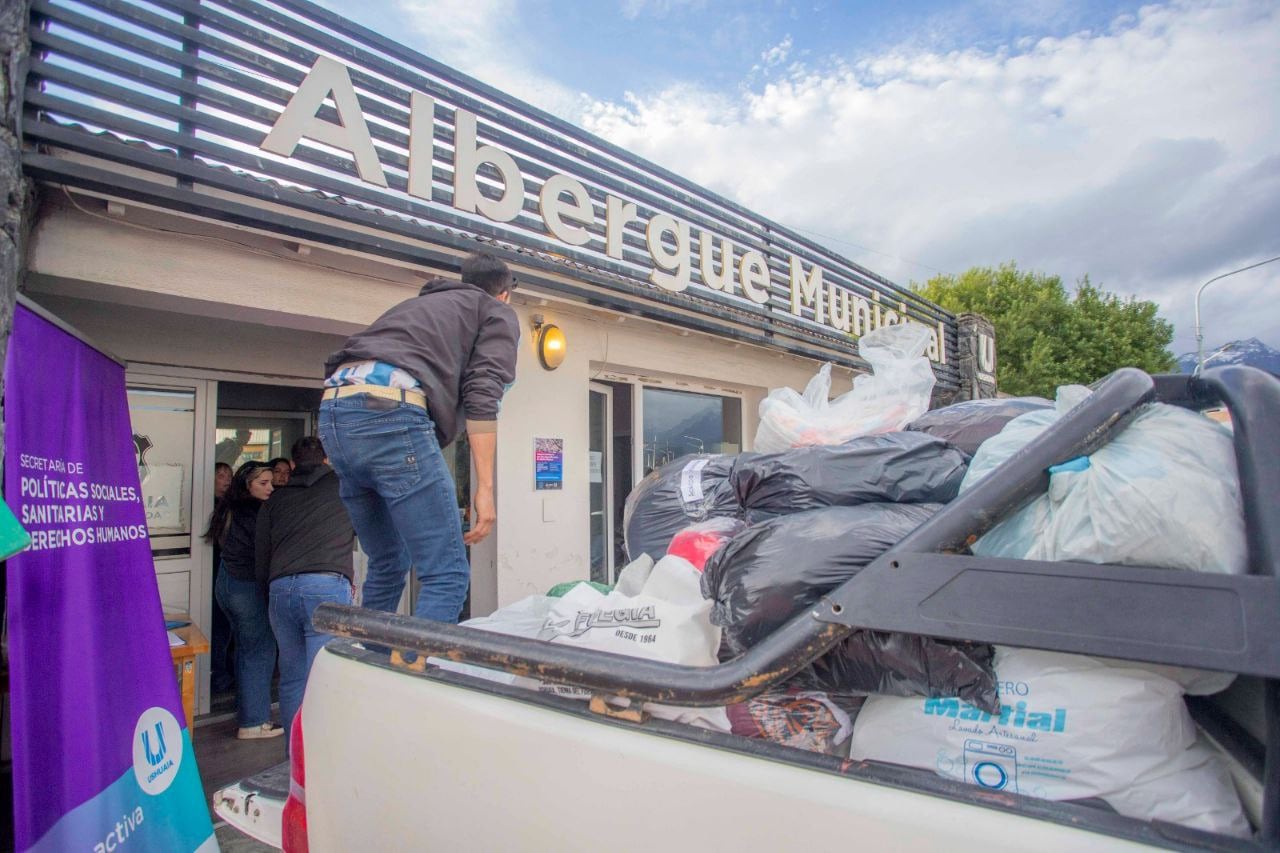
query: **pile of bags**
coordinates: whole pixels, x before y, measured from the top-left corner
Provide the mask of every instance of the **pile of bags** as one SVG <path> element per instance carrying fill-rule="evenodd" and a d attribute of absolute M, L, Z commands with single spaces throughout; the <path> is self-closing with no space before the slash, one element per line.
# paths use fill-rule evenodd
<path fill-rule="evenodd" d="M 1183 694 L 1210 695 L 1228 687 L 1234 675 L 1003 647 L 993 661 L 1002 695 L 999 715 L 965 701 L 869 697 L 856 721 L 850 756 L 914 766 L 977 786 L 1057 800 L 1101 798 L 1122 814 L 1147 820 L 1158 819 L 1244 838 L 1251 830 L 1222 759 L 1206 745 L 1186 711 Z M 1049 489 L 980 538 L 971 548 L 977 555 L 1050 561 L 1063 560 L 1216 572 L 1244 573 L 1248 564 L 1234 447 L 1228 429 L 1202 416 L 1173 406 L 1155 404 L 1144 407 L 1120 433 L 1093 454 L 1050 469 Z M 961 488 L 967 490 L 1091 393 L 1084 387 L 1059 388 L 1055 408 L 1038 408 L 1014 418 L 978 447 Z"/>
<path fill-rule="evenodd" d="M 878 372 L 828 404 L 829 371 L 818 375 L 804 394 L 774 392 L 762 405 L 756 453 L 687 456 L 653 472 L 631 492 L 623 515 L 628 564 L 612 590 L 581 582 L 556 597 L 534 596 L 467 625 L 554 642 L 697 667 L 740 656 L 841 585 L 1030 441 L 1088 393 L 1087 389 L 1061 388 L 1056 404 L 1034 398 L 975 401 L 926 412 L 932 376 L 908 325 L 864 337 L 862 350 Z M 804 749 L 913 766 L 982 787 L 1059 800 L 1101 798 L 1121 813 L 1243 836 L 1250 830 L 1220 757 L 1201 741 L 1183 703 L 1184 693 L 1207 694 L 1226 688 L 1232 676 L 860 629 L 776 688 L 735 706 L 697 709 L 644 703 L 654 716 Z M 1167 406 L 1147 406 L 1107 446 L 1051 471 L 1049 492 L 998 524 L 971 547 L 977 555 L 1154 566 L 1205 571 L 1243 572 L 1247 553 L 1230 433 L 1204 417 Z M 565 696 L 589 698 L 582 690 L 440 661 L 445 666 Z"/>

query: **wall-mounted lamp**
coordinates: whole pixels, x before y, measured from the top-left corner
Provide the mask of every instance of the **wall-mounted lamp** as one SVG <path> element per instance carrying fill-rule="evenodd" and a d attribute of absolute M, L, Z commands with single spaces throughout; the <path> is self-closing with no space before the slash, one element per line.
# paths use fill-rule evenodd
<path fill-rule="evenodd" d="M 533 329 L 537 342 L 537 349 L 540 362 L 545 369 L 554 370 L 562 364 L 567 353 L 566 339 L 564 333 L 557 325 L 545 323 L 542 314 L 534 314 L 531 318 Z"/>

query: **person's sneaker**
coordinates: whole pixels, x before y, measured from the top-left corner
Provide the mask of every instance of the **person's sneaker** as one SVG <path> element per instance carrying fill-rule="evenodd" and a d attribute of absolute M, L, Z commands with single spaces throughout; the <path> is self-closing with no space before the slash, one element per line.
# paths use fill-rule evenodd
<path fill-rule="evenodd" d="M 284 735 L 284 730 L 282 726 L 269 722 L 260 725 L 246 728 L 238 728 L 237 735 L 237 739 L 262 739 L 278 737 Z"/>

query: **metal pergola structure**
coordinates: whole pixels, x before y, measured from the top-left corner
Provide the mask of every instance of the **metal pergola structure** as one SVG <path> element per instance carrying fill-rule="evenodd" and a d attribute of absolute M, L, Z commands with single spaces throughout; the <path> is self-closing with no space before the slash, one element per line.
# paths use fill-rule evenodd
<path fill-rule="evenodd" d="M 478 240 L 535 272 L 535 284 L 583 302 L 855 368 L 865 368 L 854 338 L 816 321 L 811 307 L 792 314 L 789 260 L 822 270 L 827 284 L 943 332 L 935 369 L 941 387 L 956 388 L 959 382 L 956 320 L 952 314 L 797 233 L 608 142 L 304 0 L 34 0 L 31 7 L 31 57 L 23 104 L 24 172 L 42 182 L 98 193 L 438 270 L 454 268 L 456 251 L 475 249 Z M 538 215 L 538 185 L 554 174 L 570 176 L 586 188 L 594 211 L 605 210 L 607 196 L 635 206 L 641 216 L 668 215 L 735 245 L 737 254 L 757 251 L 767 259 L 771 291 L 764 305 L 702 283 L 698 240 L 690 246 L 693 285 L 680 294 L 661 290 L 647 281 L 651 266 L 643 225 L 632 221 L 621 234 L 621 258 L 608 254 L 602 222 L 589 223 L 590 242 L 576 247 L 550 239 Z M 352 155 L 305 139 L 288 158 L 261 149 L 263 140 L 315 62 L 323 56 L 346 66 L 388 186 L 362 181 Z M 510 153 L 525 183 L 522 209 L 512 222 L 495 222 L 453 207 L 453 155 L 458 111 L 476 115 L 478 142 Z M 412 92 L 433 98 L 429 197 L 408 192 Z M 478 171 L 482 194 L 501 186 L 498 172 L 487 165 Z M 316 115 L 336 122 L 337 111 L 327 102 Z"/>

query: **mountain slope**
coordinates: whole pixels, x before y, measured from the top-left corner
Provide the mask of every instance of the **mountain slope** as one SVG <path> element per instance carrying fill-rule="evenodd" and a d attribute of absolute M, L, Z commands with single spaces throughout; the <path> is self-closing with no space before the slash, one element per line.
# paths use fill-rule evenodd
<path fill-rule="evenodd" d="M 1205 368 L 1232 364 L 1242 364 L 1259 368 L 1280 375 L 1280 351 L 1268 346 L 1256 338 L 1234 341 L 1217 348 L 1205 348 Z M 1178 368 L 1185 373 L 1194 372 L 1196 364 L 1196 352 L 1191 352 L 1178 357 Z"/>

